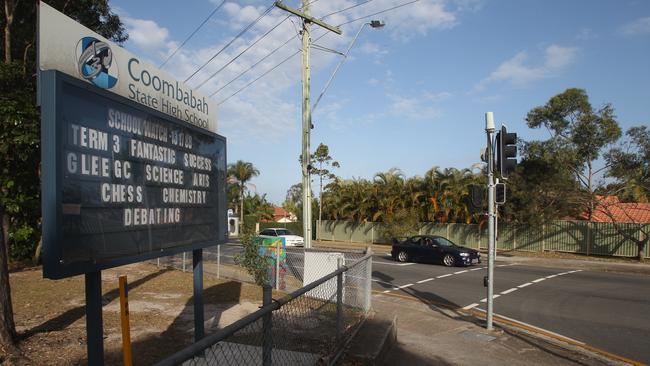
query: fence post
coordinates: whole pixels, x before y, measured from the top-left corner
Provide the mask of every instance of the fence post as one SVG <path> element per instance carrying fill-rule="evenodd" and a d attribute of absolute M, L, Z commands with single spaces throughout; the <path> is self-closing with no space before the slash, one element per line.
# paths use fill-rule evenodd
<path fill-rule="evenodd" d="M 588 256 L 590 255 L 591 247 L 591 227 L 592 223 L 588 221 L 587 226 L 587 242 L 586 255 Z"/>
<path fill-rule="evenodd" d="M 343 274 L 342 272 L 337 275 L 337 292 L 336 315 L 336 334 L 337 342 L 342 339 L 343 325 Z M 337 268 L 340 269 L 343 265 L 343 258 L 337 256 Z"/>
<path fill-rule="evenodd" d="M 262 357 L 263 359 L 263 366 L 268 366 L 272 365 L 272 353 L 273 349 L 272 330 L 272 312 L 267 313 L 269 314 L 264 315 L 263 322 L 263 345 L 262 349 L 263 353 Z M 263 291 L 263 307 L 270 305 L 272 301 L 272 287 L 268 285 L 264 285 L 262 289 Z"/>
<path fill-rule="evenodd" d="M 186 252 L 183 252 L 182 255 L 182 272 L 186 272 Z"/>
<path fill-rule="evenodd" d="M 280 254 L 281 246 L 282 242 L 278 240 L 276 246 L 275 250 L 276 248 L 275 278 L 275 290 L 279 290 L 279 274 L 280 264 L 279 266 L 280 260 Z"/>
<path fill-rule="evenodd" d="M 364 309 L 366 312 L 370 311 L 370 307 L 372 300 L 372 247 L 368 247 L 366 250 L 366 254 L 369 254 L 370 256 L 366 261 L 366 276 L 365 280 L 366 290 L 366 300 L 364 305 Z"/>
<path fill-rule="evenodd" d="M 517 235 L 517 225 L 513 225 L 513 250 L 516 250 L 517 248 L 517 239 L 516 241 Z"/>
<path fill-rule="evenodd" d="M 449 228 L 450 224 L 448 223 L 446 223 L 446 238 L 449 239 Z"/>
<path fill-rule="evenodd" d="M 375 227 L 374 222 L 371 227 L 371 244 L 374 244 L 374 225 Z"/>
<path fill-rule="evenodd" d="M 545 252 L 545 238 L 546 234 L 545 225 L 544 223 L 542 226 L 542 252 Z"/>
<path fill-rule="evenodd" d="M 220 247 L 221 249 L 221 245 L 217 245 L 217 271 L 216 275 L 218 280 L 220 277 L 220 269 L 221 255 L 220 251 L 221 253 Z"/>

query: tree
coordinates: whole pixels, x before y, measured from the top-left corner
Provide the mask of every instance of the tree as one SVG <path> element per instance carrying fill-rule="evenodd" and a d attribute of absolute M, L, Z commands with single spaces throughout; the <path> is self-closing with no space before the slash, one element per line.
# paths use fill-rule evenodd
<path fill-rule="evenodd" d="M 283 207 L 286 211 L 291 212 L 298 217 L 302 217 L 302 183 L 298 183 L 291 186 L 287 191 Z"/>
<path fill-rule="evenodd" d="M 36 79 L 32 72 L 36 67 L 35 32 L 38 1 L 5 0 L 0 12 L 0 26 L 3 30 L 3 41 L 0 45 L 4 60 L 0 68 L 0 139 L 2 143 L 0 149 L 0 213 L 2 225 L 0 236 L 0 346 L 11 351 L 15 349 L 16 342 L 8 276 L 8 257 L 17 253 L 29 257 L 39 234 L 40 204 L 39 168 L 40 162 L 40 118 L 35 106 Z M 107 38 L 120 43 L 128 37 L 119 17 L 112 13 L 107 0 L 94 0 L 79 2 L 59 0 L 49 0 L 48 4 Z M 17 245 L 20 239 L 26 242 L 25 247 Z"/>
<path fill-rule="evenodd" d="M 621 131 L 611 105 L 606 104 L 595 112 L 584 89 L 570 88 L 550 99 L 544 106 L 536 107 L 529 112 L 526 117 L 527 125 L 531 128 L 539 128 L 543 126 L 551 133 L 550 147 L 554 148 L 556 154 L 562 158 L 561 162 L 571 169 L 576 178 L 588 192 L 590 196 L 588 203 L 589 220 L 591 218 L 595 203 L 594 192 L 597 187 L 593 184 L 595 175 L 605 170 L 607 166 L 598 169 L 594 168 L 594 163 L 599 157 L 602 151 L 607 146 L 616 142 L 621 137 Z"/>
<path fill-rule="evenodd" d="M 645 126 L 631 127 L 626 133 L 628 139 L 620 146 L 614 148 L 607 153 L 605 158 L 610 167 L 607 176 L 617 179 L 618 187 L 614 192 L 625 200 L 630 201 L 644 203 L 650 202 L 650 130 Z"/>
<path fill-rule="evenodd" d="M 317 237 L 320 241 L 320 236 L 322 216 L 323 185 L 324 179 L 329 180 L 335 179 L 336 177 L 330 170 L 330 168 L 339 168 L 340 164 L 332 158 L 329 154 L 329 149 L 327 145 L 320 143 L 315 151 L 311 156 L 311 165 L 317 165 L 317 167 L 312 167 L 311 171 L 314 175 L 318 175 L 319 181 L 319 213 L 318 224 Z"/>
<path fill-rule="evenodd" d="M 563 164 L 562 157 L 555 153 L 555 149 L 546 141 L 535 141 L 522 144 L 522 159 L 514 173 L 509 178 L 507 184 L 507 200 L 501 211 L 503 217 L 506 221 L 522 223 L 539 226 L 549 221 L 564 218 L 568 216 L 574 217 L 583 209 L 584 197 L 584 191 L 576 180 L 572 170 Z"/>
<path fill-rule="evenodd" d="M 244 195 L 246 188 L 246 184 L 254 177 L 259 175 L 259 171 L 254 167 L 252 163 L 239 160 L 236 163 L 229 164 L 227 174 L 228 172 L 228 176 L 233 177 L 238 182 L 239 186 L 239 193 L 240 215 L 240 227 L 242 227 L 244 219 Z"/>

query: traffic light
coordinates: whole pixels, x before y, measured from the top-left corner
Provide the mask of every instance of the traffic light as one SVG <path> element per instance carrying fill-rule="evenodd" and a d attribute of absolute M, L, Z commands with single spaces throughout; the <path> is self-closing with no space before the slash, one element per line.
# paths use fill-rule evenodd
<path fill-rule="evenodd" d="M 497 183 L 495 186 L 496 193 L 496 197 L 495 200 L 496 204 L 501 205 L 505 204 L 506 200 L 506 187 L 505 183 Z"/>
<path fill-rule="evenodd" d="M 501 174 L 501 178 L 507 179 L 508 175 L 515 170 L 517 163 L 517 148 L 516 144 L 517 140 L 517 133 L 508 133 L 506 126 L 502 126 L 501 130 L 497 135 L 497 167 Z"/>

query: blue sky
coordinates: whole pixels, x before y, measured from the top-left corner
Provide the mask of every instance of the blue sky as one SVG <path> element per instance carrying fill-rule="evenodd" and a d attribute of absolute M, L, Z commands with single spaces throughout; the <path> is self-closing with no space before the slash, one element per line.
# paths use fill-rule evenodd
<path fill-rule="evenodd" d="M 523 121 L 528 111 L 571 86 L 586 89 L 594 107 L 611 102 L 623 130 L 636 125 L 650 125 L 650 2 L 641 0 L 557 1 L 425 0 L 373 17 L 387 22 L 384 29 L 365 28 L 313 116 L 312 151 L 321 141 L 329 146 L 331 154 L 342 166 L 335 173 L 344 178 L 372 178 L 375 173 L 397 167 L 408 176 L 421 175 L 434 166 L 464 168 L 478 162 L 480 150 L 485 145 L 484 112 L 493 110 L 498 127 L 503 122 L 525 140 L 548 138 L 546 130 L 530 130 Z M 298 159 L 301 150 L 300 59 L 298 55 L 218 106 L 219 133 L 228 138 L 228 161 L 250 160 L 261 172 L 253 181 L 256 190 L 278 205 L 283 201 L 288 188 L 301 180 Z M 205 19 L 221 0 L 171 2 L 111 0 L 111 6 L 121 16 L 131 37 L 124 47 L 158 65 Z M 269 0 L 228 1 L 163 68 L 183 81 L 273 3 Z M 199 88 L 208 96 L 295 34 L 299 22 L 294 16 Z M 187 83 L 197 86 L 286 16 L 280 9 L 274 9 Z M 220 102 L 300 48 L 298 37 L 213 97 Z M 312 49 L 312 96 L 318 96 L 341 56 Z M 324 19 L 336 25 L 407 2 L 404 0 L 375 0 Z M 365 19 L 342 27 L 344 35 L 329 34 L 316 43 L 343 52 Z M 364 1 L 360 0 L 316 0 L 311 7 L 316 18 Z M 290 6 L 299 7 L 298 0 L 285 1 Z M 324 32 L 314 26 L 314 39 Z"/>

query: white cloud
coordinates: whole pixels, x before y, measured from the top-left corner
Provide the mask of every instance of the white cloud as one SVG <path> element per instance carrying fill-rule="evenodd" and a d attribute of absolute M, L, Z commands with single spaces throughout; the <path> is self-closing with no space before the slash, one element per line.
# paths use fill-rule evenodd
<path fill-rule="evenodd" d="M 367 83 L 371 86 L 375 86 L 379 85 L 380 81 L 379 80 L 375 78 L 372 78 L 367 81 Z"/>
<path fill-rule="evenodd" d="M 644 18 L 639 18 L 628 23 L 622 26 L 620 29 L 621 32 L 626 35 L 635 35 L 650 34 L 650 17 L 642 17 Z"/>
<path fill-rule="evenodd" d="M 573 47 L 564 47 L 553 44 L 544 49 L 544 60 L 542 64 L 538 65 L 533 65 L 527 64 L 528 54 L 525 50 L 518 53 L 510 59 L 499 65 L 488 77 L 484 79 L 475 86 L 473 91 L 481 91 L 485 89 L 488 84 L 499 82 L 507 82 L 516 87 L 522 87 L 541 79 L 548 78 L 556 76 L 568 66 L 574 62 L 578 53 L 578 49 Z"/>
<path fill-rule="evenodd" d="M 228 0 L 199 33 L 169 60 L 163 69 L 183 81 L 211 57 L 215 58 L 187 83 L 194 87 L 206 81 L 199 91 L 209 95 L 228 84 L 212 98 L 218 103 L 243 88 L 245 89 L 218 107 L 219 129 L 237 141 L 237 136 L 258 139 L 283 139 L 288 131 L 298 131 L 300 118 L 300 56 L 295 56 L 248 87 L 244 87 L 300 49 L 300 41 L 298 36 L 269 57 L 269 53 L 297 34 L 295 27 L 290 21 L 285 21 L 261 41 L 240 56 L 242 52 L 271 28 L 286 18 L 287 13 L 275 8 L 225 50 L 220 51 L 234 36 L 263 13 L 269 5 L 265 2 L 250 0 Z M 483 0 L 422 0 L 416 3 L 373 17 L 385 21 L 387 25 L 381 30 L 364 29 L 353 51 L 373 55 L 372 59 L 360 58 L 356 62 L 379 62 L 389 51 L 379 44 L 364 40 L 372 32 L 381 36 L 407 40 L 432 31 L 451 28 L 459 24 L 459 14 L 464 11 L 476 11 Z M 154 64 L 160 64 L 188 34 L 170 34 L 169 30 L 152 20 L 134 18 L 121 11 L 120 15 L 127 26 L 130 38 L 125 46 L 138 48 L 134 52 L 150 58 Z M 325 32 L 318 26 L 312 26 L 312 40 L 324 47 L 344 51 L 362 24 L 371 17 L 342 26 L 343 36 Z M 326 23 L 336 25 L 352 21 L 395 6 L 394 0 L 377 0 L 325 18 Z M 415 103 L 419 112 L 413 118 L 432 118 L 437 112 L 428 105 L 433 102 L 424 94 L 413 100 L 392 98 L 392 113 L 405 113 L 409 103 Z M 314 2 L 311 8 L 312 15 L 319 18 L 359 3 L 355 0 L 329 0 Z M 312 74 L 323 72 L 329 74 L 340 56 L 322 52 L 312 52 Z M 338 106 L 319 106 L 325 122 L 332 123 Z M 391 85 L 395 80 L 388 69 L 383 77 L 368 82 L 372 85 Z M 265 57 L 266 59 L 234 81 L 237 77 Z M 328 93 L 336 93 L 336 83 Z M 319 90 L 320 85 L 312 85 L 313 90 Z M 213 0 L 215 7 L 221 0 Z M 198 14 L 199 19 L 208 14 Z M 237 56 L 235 61 L 223 67 Z"/>
<path fill-rule="evenodd" d="M 390 101 L 388 108 L 388 113 L 403 120 L 434 120 L 441 116 L 441 110 L 435 106 L 435 103 L 450 97 L 452 93 L 444 92 L 433 93 L 429 91 L 425 91 L 415 96 L 407 96 L 402 94 L 390 93 L 386 95 Z"/>
<path fill-rule="evenodd" d="M 576 39 L 583 40 L 588 40 L 597 38 L 597 36 L 593 31 L 592 29 L 588 28 L 581 28 L 576 36 Z"/>
<path fill-rule="evenodd" d="M 122 18 L 129 35 L 129 41 L 133 43 L 134 45 L 144 51 L 153 53 L 164 52 L 166 48 L 170 47 L 169 32 L 167 28 L 159 26 L 156 22 L 149 20 L 139 19 L 126 16 Z"/>

